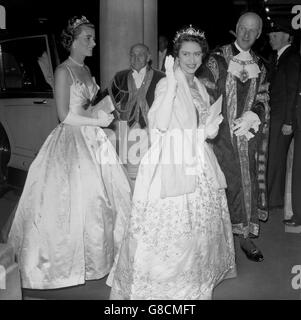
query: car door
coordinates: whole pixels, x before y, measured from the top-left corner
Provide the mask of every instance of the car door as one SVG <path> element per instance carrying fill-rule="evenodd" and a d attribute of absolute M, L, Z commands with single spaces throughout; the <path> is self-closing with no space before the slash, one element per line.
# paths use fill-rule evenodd
<path fill-rule="evenodd" d="M 50 50 L 48 35 L 36 35 L 38 36 L 19 37 L 0 41 L 0 74 L 1 80 L 0 103 L 0 124 L 3 128 L 9 140 L 11 154 L 8 166 L 26 171 L 35 157 L 46 138 L 58 123 L 58 119 L 53 94 L 53 84 L 54 80 L 53 71 L 53 63 Z"/>

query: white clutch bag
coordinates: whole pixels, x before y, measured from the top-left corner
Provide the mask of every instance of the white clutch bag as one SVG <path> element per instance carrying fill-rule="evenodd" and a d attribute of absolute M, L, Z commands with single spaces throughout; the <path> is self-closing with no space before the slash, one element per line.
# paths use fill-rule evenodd
<path fill-rule="evenodd" d="M 98 114 L 100 110 L 105 112 L 109 114 L 110 113 L 114 111 L 115 109 L 114 105 L 110 96 L 108 95 L 100 101 L 94 106 L 92 108 L 92 115 L 94 118 L 98 118 Z"/>

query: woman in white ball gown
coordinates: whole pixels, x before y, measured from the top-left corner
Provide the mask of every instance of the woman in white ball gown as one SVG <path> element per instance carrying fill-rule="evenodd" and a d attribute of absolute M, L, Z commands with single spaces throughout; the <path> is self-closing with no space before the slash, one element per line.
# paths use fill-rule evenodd
<path fill-rule="evenodd" d="M 74 17 L 68 21 L 68 25 L 62 34 L 62 43 L 70 52 L 70 57 L 57 67 L 55 74 L 55 97 L 58 113 L 61 123 L 49 135 L 29 170 L 25 186 L 16 211 L 8 241 L 15 249 L 21 273 L 22 287 L 34 289 L 51 289 L 82 284 L 87 280 L 102 278 L 109 273 L 119 244 L 123 234 L 123 229 L 131 207 L 131 190 L 129 181 L 112 144 L 100 127 L 107 127 L 113 119 L 112 115 L 91 107 L 91 101 L 99 88 L 96 84 L 84 62 L 85 56 L 91 56 L 95 41 L 95 27 L 84 17 Z"/>
<path fill-rule="evenodd" d="M 156 89 L 155 100 L 148 114 L 149 126 L 151 133 L 151 147 L 142 159 L 139 169 L 133 197 L 133 206 L 128 227 L 119 252 L 107 281 L 111 288 L 111 299 L 211 299 L 214 287 L 222 280 L 236 275 L 235 260 L 232 231 L 225 193 L 225 178 L 218 164 L 212 149 L 206 140 L 217 135 L 222 116 L 218 115 L 209 121 L 210 108 L 209 97 L 205 88 L 194 75 L 208 49 L 208 45 L 203 33 L 192 28 L 187 28 L 176 34 L 174 45 L 175 62 L 171 56 L 166 59 L 166 77 L 159 81 Z"/>

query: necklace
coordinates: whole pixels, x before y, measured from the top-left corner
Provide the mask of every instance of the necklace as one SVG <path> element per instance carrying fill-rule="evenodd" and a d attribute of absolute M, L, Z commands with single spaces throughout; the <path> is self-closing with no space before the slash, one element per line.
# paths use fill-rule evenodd
<path fill-rule="evenodd" d="M 82 63 L 82 64 L 78 62 L 70 56 L 68 58 L 74 63 L 79 66 L 82 67 L 84 67 L 84 63 Z"/>

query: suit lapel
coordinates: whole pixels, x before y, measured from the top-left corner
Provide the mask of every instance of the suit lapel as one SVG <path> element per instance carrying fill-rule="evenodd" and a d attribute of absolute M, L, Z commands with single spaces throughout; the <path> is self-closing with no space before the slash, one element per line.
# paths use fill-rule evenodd
<path fill-rule="evenodd" d="M 284 61 L 286 56 L 290 53 L 291 49 L 291 46 L 285 49 L 285 50 L 281 55 L 278 60 L 277 64 L 278 66 Z"/>

